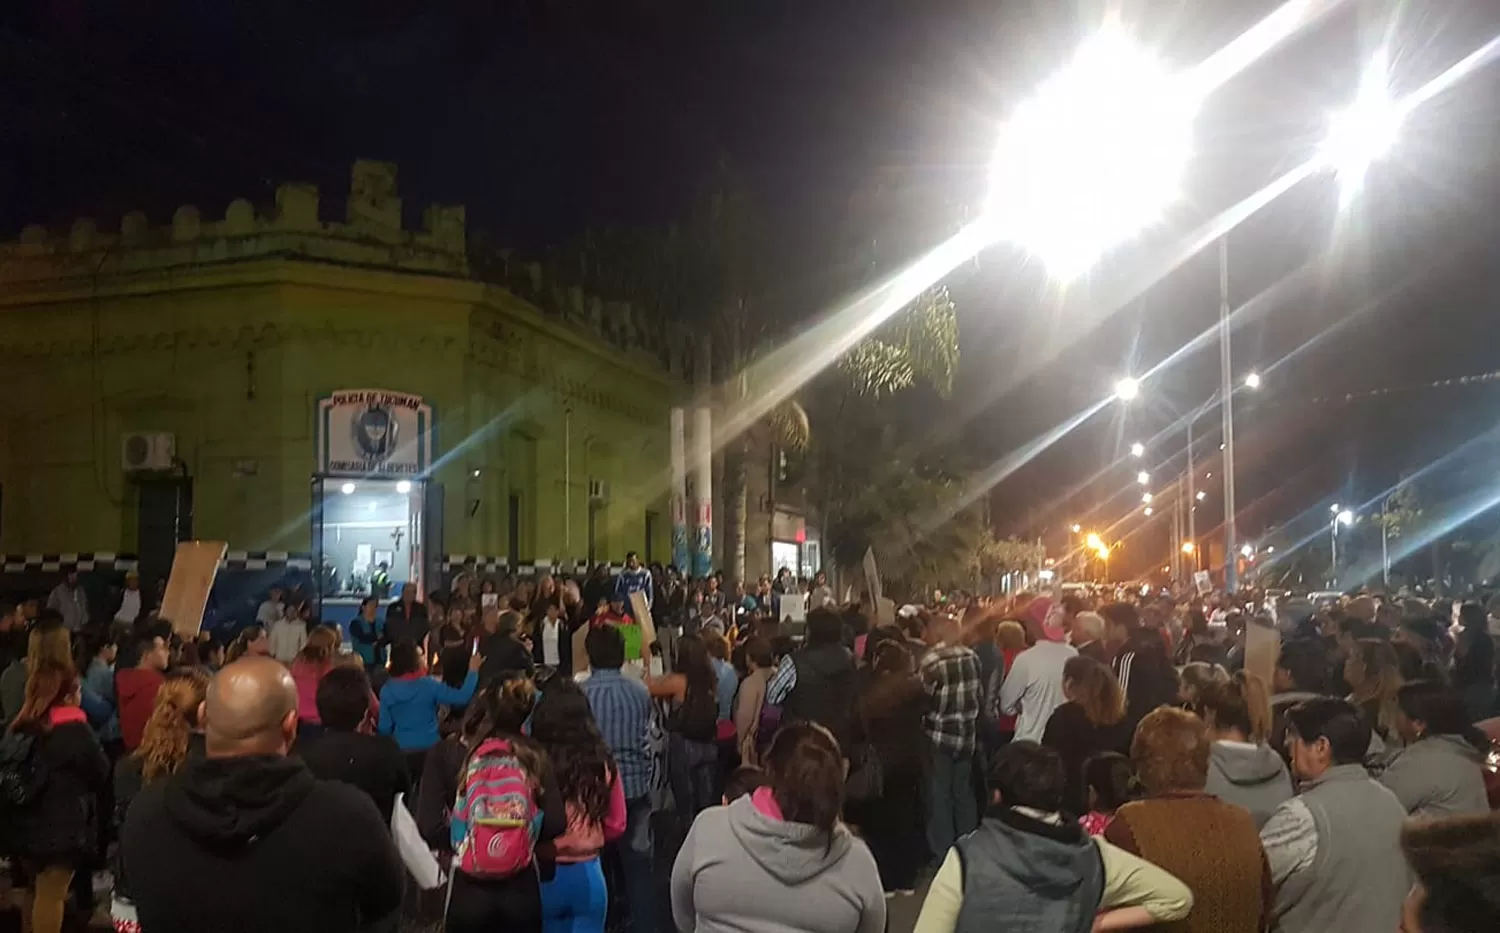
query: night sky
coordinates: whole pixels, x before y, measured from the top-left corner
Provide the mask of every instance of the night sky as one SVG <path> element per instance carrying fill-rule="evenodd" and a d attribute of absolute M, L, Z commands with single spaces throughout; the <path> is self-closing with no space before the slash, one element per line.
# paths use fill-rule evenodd
<path fill-rule="evenodd" d="M 830 254 L 823 246 L 847 232 L 850 197 L 875 178 L 900 187 L 906 201 L 978 205 L 998 119 L 1066 56 L 1093 15 L 1086 4 L 960 0 L 522 0 L 202 3 L 185 0 L 17 0 L 0 13 L 0 235 L 89 213 L 107 228 L 133 208 L 164 224 L 178 203 L 196 203 L 210 214 L 240 195 L 266 205 L 280 180 L 316 181 L 327 207 L 342 203 L 350 162 L 359 155 L 396 161 L 410 221 L 431 201 L 468 204 L 470 225 L 533 255 L 594 227 L 666 224 L 685 217 L 721 165 L 730 165 L 754 194 L 790 264 Z M 1341 216 L 1327 177 L 1303 184 L 1231 234 L 1232 302 L 1238 306 L 1312 264 L 1236 330 L 1236 359 L 1267 374 L 1267 389 L 1236 409 L 1243 536 L 1338 498 L 1355 502 L 1496 425 L 1500 386 L 1414 391 L 1345 404 L 1310 401 L 1500 369 L 1500 244 L 1496 208 L 1500 203 L 1500 61 L 1422 108 L 1392 160 L 1376 168 L 1354 211 Z M 1479 0 L 1416 4 L 1353 2 L 1214 94 L 1197 126 L 1194 170 L 1165 227 L 1112 255 L 1094 278 L 1062 293 L 1011 248 L 991 248 L 950 280 L 964 331 L 961 389 L 942 426 L 966 438 L 981 463 L 1000 457 L 1105 395 L 1118 374 L 1149 369 L 1216 321 L 1216 275 L 1212 252 L 1189 262 L 1096 327 L 1088 326 L 1121 283 L 1186 232 L 1310 154 L 1327 114 L 1351 97 L 1363 57 L 1383 33 L 1391 36 L 1397 89 L 1413 88 L 1500 31 L 1500 6 Z M 1172 421 L 1168 405 L 1194 406 L 1215 390 L 1218 346 L 1210 341 L 1149 383 L 1140 405 L 1106 410 L 1005 481 L 992 499 L 1001 530 L 1050 535 L 1129 483 L 1135 465 L 1123 461 L 1067 503 L 1058 497 Z M 1171 62 L 1192 64 L 1274 7 L 1272 3 L 1128 3 L 1125 18 Z M 1166 526 L 1160 520 L 1126 546 L 1126 567 L 1161 562 Z M 1117 519 L 1130 499 L 1116 497 L 1097 517 Z M 1182 452 L 1181 432 L 1161 444 L 1162 453 Z M 1218 521 L 1216 495 L 1199 529 Z"/>

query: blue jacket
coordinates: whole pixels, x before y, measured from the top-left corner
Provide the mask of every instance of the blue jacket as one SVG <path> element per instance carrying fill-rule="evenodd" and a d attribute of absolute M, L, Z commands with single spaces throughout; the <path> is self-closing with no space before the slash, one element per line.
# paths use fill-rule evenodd
<path fill-rule="evenodd" d="M 82 704 L 90 724 L 94 727 L 101 742 L 121 739 L 114 680 L 114 668 L 96 658 L 89 664 L 82 686 Z"/>
<path fill-rule="evenodd" d="M 434 677 L 421 676 L 393 679 L 387 683 L 381 693 L 378 729 L 381 734 L 394 736 L 402 751 L 414 751 L 429 748 L 439 741 L 437 710 L 440 705 L 463 706 L 470 702 L 478 683 L 478 672 L 470 671 L 460 687 L 453 689 Z"/>
<path fill-rule="evenodd" d="M 615 597 L 625 602 L 628 609 L 630 593 L 643 592 L 648 607 L 653 605 L 653 580 L 649 569 L 643 566 L 634 571 L 627 568 L 623 569 L 616 578 L 615 585 Z"/>

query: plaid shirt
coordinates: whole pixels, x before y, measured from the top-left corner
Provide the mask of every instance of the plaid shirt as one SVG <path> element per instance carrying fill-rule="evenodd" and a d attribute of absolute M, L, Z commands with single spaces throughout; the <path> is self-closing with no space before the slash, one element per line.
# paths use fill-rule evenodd
<path fill-rule="evenodd" d="M 580 686 L 588 701 L 601 734 L 617 765 L 624 794 L 628 801 L 643 796 L 651 790 L 652 772 L 652 759 L 646 743 L 652 705 L 648 690 L 641 681 L 623 675 L 619 670 L 596 669 Z"/>
<path fill-rule="evenodd" d="M 970 755 L 975 752 L 977 720 L 982 708 L 983 686 L 978 658 L 972 650 L 960 645 L 944 645 L 928 650 L 919 667 L 920 679 L 932 700 L 931 709 L 924 717 L 923 724 L 930 741 L 938 748 L 961 755 Z"/>

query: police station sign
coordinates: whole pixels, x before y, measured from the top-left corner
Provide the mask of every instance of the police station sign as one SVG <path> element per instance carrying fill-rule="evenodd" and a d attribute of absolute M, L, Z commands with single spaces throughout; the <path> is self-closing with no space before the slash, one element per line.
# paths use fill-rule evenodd
<path fill-rule="evenodd" d="M 425 472 L 431 464 L 432 409 L 420 396 L 377 389 L 340 390 L 319 399 L 316 426 L 318 471 L 324 475 L 415 477 Z"/>

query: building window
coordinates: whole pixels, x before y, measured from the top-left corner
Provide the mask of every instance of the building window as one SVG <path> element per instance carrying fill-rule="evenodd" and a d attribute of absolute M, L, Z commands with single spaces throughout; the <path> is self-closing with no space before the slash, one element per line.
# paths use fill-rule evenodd
<path fill-rule="evenodd" d="M 424 483 L 403 480 L 339 479 L 323 479 L 320 553 L 323 561 L 323 596 L 328 597 L 360 597 L 371 595 L 388 599 L 399 593 L 403 585 L 420 580 L 420 543 L 416 538 L 420 528 Z"/>

